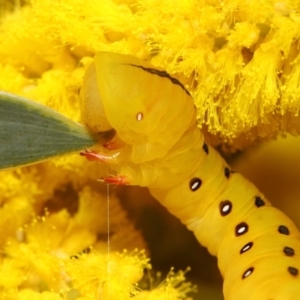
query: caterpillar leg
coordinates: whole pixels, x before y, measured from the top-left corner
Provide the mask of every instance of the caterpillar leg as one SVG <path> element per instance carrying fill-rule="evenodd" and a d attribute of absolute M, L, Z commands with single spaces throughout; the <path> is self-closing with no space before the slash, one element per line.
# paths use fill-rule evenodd
<path fill-rule="evenodd" d="M 111 142 L 104 143 L 102 146 L 107 149 L 110 150 L 114 150 L 119 148 L 119 146 L 113 141 L 109 141 Z"/>
<path fill-rule="evenodd" d="M 120 152 L 116 152 L 105 154 L 107 153 L 100 153 L 93 150 L 92 150 L 87 149 L 81 152 L 80 151 L 80 155 L 86 157 L 86 160 L 99 162 L 107 164 L 116 165 L 118 164 L 120 160 L 119 158 Z M 109 184 L 116 185 L 127 185 L 132 184 L 132 181 L 129 176 L 125 175 L 111 175 L 106 177 L 105 177 L 98 180 L 98 181 Z"/>
<path fill-rule="evenodd" d="M 116 185 L 126 185 L 131 184 L 131 181 L 129 177 L 125 175 L 111 175 L 100 179 L 99 181 L 104 183 Z"/>
<path fill-rule="evenodd" d="M 102 144 L 103 147 L 109 150 L 115 150 L 119 149 L 124 145 L 122 145 L 115 140 L 111 140 L 113 141 L 110 141 L 106 143 Z"/>
<path fill-rule="evenodd" d="M 101 145 L 105 148 L 109 150 L 116 150 L 124 147 L 124 142 L 120 140 L 116 135 L 113 139 Z"/>
<path fill-rule="evenodd" d="M 108 164 L 117 164 L 119 161 L 118 157 L 119 157 L 120 152 L 114 152 L 113 154 L 109 154 L 101 153 L 91 150 L 85 149 L 84 151 L 80 152 L 80 155 L 86 157 L 87 160 L 91 161 L 95 161 Z"/>

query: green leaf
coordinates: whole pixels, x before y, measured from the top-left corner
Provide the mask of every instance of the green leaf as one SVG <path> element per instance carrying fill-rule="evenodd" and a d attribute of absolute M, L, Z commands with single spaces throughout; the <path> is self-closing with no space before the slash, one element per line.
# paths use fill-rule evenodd
<path fill-rule="evenodd" d="M 0 91 L 0 169 L 8 168 L 30 164 L 53 157 L 75 152 L 92 146 L 99 142 L 99 136 L 92 136 L 85 127 L 42 105 L 15 95 Z M 102 143 L 112 137 L 107 132 L 102 134 L 104 137 Z"/>

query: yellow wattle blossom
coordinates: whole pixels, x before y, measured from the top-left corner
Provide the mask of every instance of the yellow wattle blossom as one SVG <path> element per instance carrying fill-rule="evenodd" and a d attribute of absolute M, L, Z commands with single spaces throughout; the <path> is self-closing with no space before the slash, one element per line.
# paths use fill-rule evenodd
<path fill-rule="evenodd" d="M 0 263 L 0 299 L 121 299 L 130 299 L 132 294 L 143 299 L 150 299 L 152 294 L 139 288 L 138 282 L 142 279 L 145 269 L 151 269 L 147 259 L 143 251 L 134 250 L 132 247 L 146 248 L 140 235 L 128 221 L 116 198 L 111 195 L 110 204 L 110 218 L 109 223 L 111 235 L 109 240 L 110 248 L 108 253 L 107 242 L 106 198 L 100 193 L 86 186 L 78 190 L 79 203 L 72 203 L 78 206 L 76 213 L 72 212 L 72 204 L 64 203 L 65 208 L 54 207 L 56 202 L 67 200 L 66 197 L 53 196 L 45 207 L 49 206 L 49 211 L 40 212 L 40 216 L 34 217 L 33 206 L 31 213 L 25 221 L 14 224 L 16 218 L 11 219 L 11 212 L 2 207 L 1 214 L 6 214 L 7 218 L 1 218 L 1 224 L 3 229 L 2 255 Z M 169 289 L 155 291 L 156 294 L 168 297 L 176 295 L 169 299 L 184 299 L 186 293 L 193 289 L 189 286 L 179 297 L 173 281 L 162 284 Z M 5 206 L 12 206 L 15 214 L 23 215 L 12 197 Z M 182 274 L 178 276 L 173 274 L 177 281 L 184 281 Z M 133 250 L 130 252 L 117 253 L 126 248 Z M 77 202 L 73 195 L 72 201 Z M 18 189 L 17 183 L 13 188 Z M 25 204 L 26 197 L 22 198 Z M 28 201 L 27 206 L 31 206 Z M 40 210 L 36 209 L 36 213 Z"/>
<path fill-rule="evenodd" d="M 286 0 L 261 1 L 231 0 L 218 2 L 190 0 L 179 1 L 159 0 L 127 1 L 91 0 L 87 1 L 71 0 L 62 2 L 47 0 L 31 0 L 28 5 L 4 16 L 1 28 L 1 42 L 0 57 L 2 72 L 6 74 L 1 83 L 1 89 L 9 90 L 36 99 L 46 99 L 46 104 L 56 106 L 52 98 L 73 99 L 80 84 L 80 61 L 82 57 L 91 56 L 97 51 L 106 50 L 134 54 L 166 69 L 180 78 L 192 92 L 198 109 L 199 125 L 206 124 L 209 131 L 218 134 L 221 139 L 232 143 L 232 148 L 239 148 L 259 138 L 269 138 L 281 132 L 299 133 L 298 102 L 300 67 L 298 46 L 300 27 L 299 2 Z M 67 106 L 60 111 L 67 113 Z"/>
<path fill-rule="evenodd" d="M 45 0 L 14 1 L 10 0 L 0 0 L 0 89 L 24 96 L 47 105 L 76 121 L 80 120 L 78 93 L 86 67 L 96 52 L 102 50 L 133 54 L 167 70 L 182 81 L 193 94 L 198 111 L 199 126 L 203 126 L 213 144 L 228 143 L 231 149 L 240 149 L 260 139 L 268 139 L 282 133 L 300 134 L 299 115 L 300 69 L 299 46 L 300 20 L 300 2 L 288 0 L 226 0 L 222 1 L 196 0 L 67 0 L 63 1 Z M 1 173 L 0 188 L 0 249 L 0 299 L 56 299 L 130 299 L 132 294 L 138 299 L 184 299 L 193 288 L 184 282 L 184 272 L 172 275 L 156 287 L 145 290 L 141 288 L 144 279 L 140 280 L 145 269 L 151 269 L 148 260 L 143 252 L 133 250 L 147 248 L 141 234 L 128 219 L 115 196 L 110 196 L 110 253 L 107 247 L 107 190 L 95 181 L 107 172 L 98 165 L 88 163 L 76 155 L 72 155 L 33 166 Z"/>

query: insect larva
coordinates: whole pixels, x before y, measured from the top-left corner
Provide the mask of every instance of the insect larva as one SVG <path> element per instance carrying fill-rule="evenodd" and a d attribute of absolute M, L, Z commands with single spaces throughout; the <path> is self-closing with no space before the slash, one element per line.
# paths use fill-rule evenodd
<path fill-rule="evenodd" d="M 131 56 L 102 52 L 97 55 L 84 80 L 81 105 L 84 120 L 91 129 L 113 128 L 116 132 L 114 147 L 107 143 L 105 147 L 115 149 L 108 152 L 96 153 L 87 151 L 82 155 L 110 164 L 117 175 L 104 178 L 103 181 L 109 183 L 148 186 L 152 194 L 187 226 L 194 233 L 201 244 L 205 245 L 212 254 L 217 256 L 220 270 L 224 278 L 224 295 L 226 300 L 238 299 L 243 300 L 253 299 L 258 300 L 279 300 L 296 299 L 300 293 L 300 237 L 299 232 L 291 220 L 268 202 L 255 186 L 239 174 L 231 172 L 230 168 L 213 148 L 207 145 L 196 123 L 196 112 L 190 94 L 180 82 L 164 71 Z M 93 95 L 87 102 L 85 91 L 95 84 Z M 101 119 L 95 115 L 95 110 L 101 106 Z"/>

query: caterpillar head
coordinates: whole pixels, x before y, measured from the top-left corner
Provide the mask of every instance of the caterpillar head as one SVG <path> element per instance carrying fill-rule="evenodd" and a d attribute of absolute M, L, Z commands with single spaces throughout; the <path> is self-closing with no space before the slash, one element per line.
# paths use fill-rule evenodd
<path fill-rule="evenodd" d="M 113 129 L 108 120 L 103 106 L 103 102 L 101 99 L 97 82 L 97 79 L 95 63 L 92 63 L 87 69 L 84 78 L 83 84 L 81 88 L 80 97 L 80 103 L 81 115 L 82 119 L 89 128 L 94 132 L 104 132 Z"/>
<path fill-rule="evenodd" d="M 81 94 L 81 104 L 82 118 L 90 129 L 97 132 L 115 129 L 118 135 L 125 143 L 133 146 L 132 154 L 134 162 L 138 162 L 164 156 L 172 145 L 171 140 L 176 142 L 184 132 L 195 121 L 195 110 L 189 94 L 179 82 L 164 71 L 155 68 L 150 64 L 132 56 L 105 52 L 101 52 L 95 55 L 94 61 L 89 67 L 85 76 Z M 186 98 L 187 100 L 178 98 Z"/>

